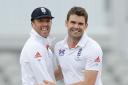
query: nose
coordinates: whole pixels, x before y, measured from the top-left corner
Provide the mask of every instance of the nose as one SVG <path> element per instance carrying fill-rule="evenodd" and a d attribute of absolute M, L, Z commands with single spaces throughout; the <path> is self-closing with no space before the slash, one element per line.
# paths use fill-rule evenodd
<path fill-rule="evenodd" d="M 47 28 L 48 26 L 49 25 L 45 22 L 41 22 L 40 25 L 41 28 Z"/>
<path fill-rule="evenodd" d="M 76 22 L 76 24 L 74 24 L 74 28 L 79 28 L 79 26 Z"/>
<path fill-rule="evenodd" d="M 48 22 L 42 22 L 43 26 L 47 26 L 48 24 Z"/>

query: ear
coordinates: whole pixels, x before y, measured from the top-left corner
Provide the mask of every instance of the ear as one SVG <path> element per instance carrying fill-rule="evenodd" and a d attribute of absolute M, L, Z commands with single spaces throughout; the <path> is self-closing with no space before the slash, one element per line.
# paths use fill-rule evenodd
<path fill-rule="evenodd" d="M 67 25 L 68 21 L 66 19 L 65 21 L 65 25 L 67 28 Z"/>
<path fill-rule="evenodd" d="M 35 23 L 31 22 L 31 25 L 34 29 L 34 24 Z"/>
<path fill-rule="evenodd" d="M 85 25 L 85 32 L 87 30 L 88 24 L 87 22 Z"/>
<path fill-rule="evenodd" d="M 88 23 L 85 24 L 86 30 L 88 26 Z"/>

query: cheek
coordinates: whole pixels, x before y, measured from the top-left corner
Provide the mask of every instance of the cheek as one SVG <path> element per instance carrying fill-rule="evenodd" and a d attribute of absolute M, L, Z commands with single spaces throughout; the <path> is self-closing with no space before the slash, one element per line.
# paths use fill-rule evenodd
<path fill-rule="evenodd" d="M 80 28 L 85 31 L 86 29 L 86 27 L 85 26 L 81 26 Z"/>
<path fill-rule="evenodd" d="M 68 32 L 71 32 L 72 30 L 72 28 L 68 28 Z"/>
<path fill-rule="evenodd" d="M 31 23 L 31 25 L 34 29 L 35 28 L 35 24 L 33 23 Z"/>
<path fill-rule="evenodd" d="M 38 24 L 34 24 L 34 28 L 39 28 L 41 26 Z"/>
<path fill-rule="evenodd" d="M 49 28 L 50 30 L 52 25 L 50 23 Z"/>
<path fill-rule="evenodd" d="M 74 27 L 71 25 L 67 25 L 67 29 L 70 30 Z"/>

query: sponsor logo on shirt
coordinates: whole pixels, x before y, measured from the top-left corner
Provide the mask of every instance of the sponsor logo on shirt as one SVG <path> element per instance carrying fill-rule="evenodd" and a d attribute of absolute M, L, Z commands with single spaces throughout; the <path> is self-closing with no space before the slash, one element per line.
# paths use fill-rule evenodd
<path fill-rule="evenodd" d="M 100 62 L 100 60 L 99 55 L 95 60 L 95 62 Z"/>
<path fill-rule="evenodd" d="M 59 49 L 59 56 L 64 56 L 65 53 L 65 49 Z"/>
<path fill-rule="evenodd" d="M 40 60 L 41 60 L 42 57 L 40 53 L 38 51 L 35 55 L 35 59 Z"/>

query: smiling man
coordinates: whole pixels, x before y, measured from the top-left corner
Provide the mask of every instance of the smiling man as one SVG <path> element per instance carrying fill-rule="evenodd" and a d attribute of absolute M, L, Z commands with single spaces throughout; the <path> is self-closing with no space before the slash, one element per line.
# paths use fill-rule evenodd
<path fill-rule="evenodd" d="M 88 36 L 86 32 L 87 31 L 88 21 L 88 15 L 85 9 L 81 7 L 74 7 L 70 9 L 67 15 L 66 23 L 65 24 L 67 28 L 68 34 L 69 35 L 65 37 L 65 39 L 59 42 L 55 45 L 55 53 L 59 62 L 59 63 L 61 70 L 59 69 L 58 70 L 58 74 L 59 72 L 59 70 L 61 71 L 62 70 L 63 75 L 64 79 L 65 85 L 102 85 L 101 77 L 102 63 L 102 52 L 101 48 L 98 43 Z"/>
<path fill-rule="evenodd" d="M 25 44 L 22 50 L 20 60 L 22 76 L 22 85 L 44 85 L 45 82 L 47 84 L 46 80 L 50 81 L 52 83 L 49 85 L 54 85 L 55 83 L 54 73 L 53 60 L 53 55 L 51 50 L 49 46 L 50 44 L 49 40 L 48 42 L 49 35 L 51 28 L 53 16 L 51 14 L 50 10 L 44 7 L 39 7 L 35 9 L 34 9 L 31 15 L 31 24 L 33 28 L 32 29 L 30 35 L 30 37 Z"/>

